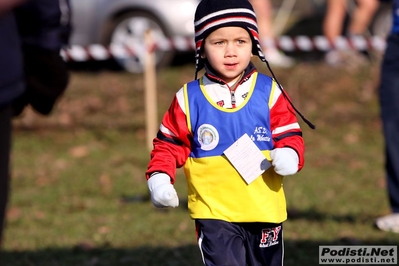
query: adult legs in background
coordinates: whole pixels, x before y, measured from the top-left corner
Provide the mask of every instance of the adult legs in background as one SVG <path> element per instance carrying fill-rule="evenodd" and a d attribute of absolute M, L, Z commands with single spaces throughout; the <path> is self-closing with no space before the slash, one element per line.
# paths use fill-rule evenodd
<path fill-rule="evenodd" d="M 351 21 L 349 25 L 348 31 L 348 35 L 363 35 L 367 30 L 379 6 L 379 1 L 373 0 L 357 0 L 357 6 L 353 12 L 351 16 Z"/>
<path fill-rule="evenodd" d="M 323 32 L 325 37 L 332 43 L 338 36 L 342 35 L 343 26 L 346 14 L 347 5 L 346 2 L 348 0 L 327 0 L 326 12 L 323 23 Z"/>
<path fill-rule="evenodd" d="M 366 32 L 379 6 L 379 1 L 375 0 L 357 0 L 355 9 L 353 11 L 349 16 L 349 23 L 347 31 L 344 29 L 344 25 L 348 10 L 348 0 L 327 0 L 327 8 L 323 23 L 323 33 L 330 43 L 334 43 L 339 36 L 344 35 L 349 37 L 356 36 L 363 36 Z M 364 51 L 355 52 L 351 51 L 342 51 L 333 49 L 327 53 L 325 59 L 326 63 L 333 65 L 351 65 L 356 66 L 367 62 L 367 57 L 363 55 L 368 53 Z"/>
<path fill-rule="evenodd" d="M 250 0 L 251 3 L 255 11 L 257 18 L 260 39 L 261 45 L 265 39 L 275 39 L 275 34 L 273 28 L 273 8 L 272 4 L 270 0 Z M 286 55 L 275 47 L 266 47 L 262 44 L 262 48 L 265 55 L 266 59 L 272 66 L 281 67 L 290 67 L 294 65 L 294 60 Z"/>
<path fill-rule="evenodd" d="M 2 235 L 5 221 L 6 213 L 6 208 L 8 199 L 10 178 L 10 161 L 11 139 L 11 128 L 12 110 L 10 106 L 0 109 L 0 246 L 1 248 Z"/>
<path fill-rule="evenodd" d="M 326 12 L 323 23 L 323 32 L 325 36 L 332 44 L 336 38 L 342 34 L 343 27 L 346 14 L 347 5 L 346 0 L 327 0 Z"/>
<path fill-rule="evenodd" d="M 259 30 L 259 35 L 263 38 L 274 38 L 273 25 L 272 26 L 273 20 L 273 7 L 270 1 L 271 0 L 251 0 L 251 3 L 256 13 Z"/>
<path fill-rule="evenodd" d="M 385 170 L 387 181 L 387 189 L 392 213 L 386 216 L 376 219 L 376 226 L 380 229 L 386 231 L 391 231 L 399 233 L 399 137 L 399 77 L 399 34 L 394 34 L 388 37 L 387 46 L 383 60 L 381 69 L 379 95 L 381 114 L 385 145 Z"/>

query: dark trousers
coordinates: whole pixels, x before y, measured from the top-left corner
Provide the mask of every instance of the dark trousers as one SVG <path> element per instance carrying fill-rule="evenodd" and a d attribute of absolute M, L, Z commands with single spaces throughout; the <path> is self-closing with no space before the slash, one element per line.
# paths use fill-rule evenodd
<path fill-rule="evenodd" d="M 387 40 L 387 46 L 383 60 L 381 69 L 379 95 L 382 122 L 385 145 L 385 165 L 388 195 L 391 208 L 393 213 L 399 213 L 399 34 L 394 35 L 390 35 Z"/>
<path fill-rule="evenodd" d="M 2 234 L 5 220 L 7 203 L 9 191 L 10 175 L 10 160 L 11 138 L 11 128 L 12 110 L 10 106 L 0 108 L 0 245 L 1 247 Z"/>
<path fill-rule="evenodd" d="M 232 223 L 219 220 L 195 219 L 197 234 L 197 238 L 203 261 L 206 266 L 283 266 L 283 229 L 282 224 L 262 223 Z"/>

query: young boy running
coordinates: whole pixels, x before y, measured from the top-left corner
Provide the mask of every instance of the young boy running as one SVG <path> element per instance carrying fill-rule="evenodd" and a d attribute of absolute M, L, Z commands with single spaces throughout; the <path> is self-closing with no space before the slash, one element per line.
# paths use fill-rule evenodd
<path fill-rule="evenodd" d="M 216 265 L 242 266 L 249 265 L 283 265 L 283 228 L 282 223 L 287 218 L 285 197 L 283 189 L 283 176 L 293 175 L 304 166 L 304 143 L 301 129 L 297 121 L 295 109 L 288 97 L 276 80 L 258 72 L 251 60 L 253 54 L 266 62 L 260 46 L 256 18 L 253 8 L 247 0 L 202 0 L 196 10 L 195 19 L 196 65 L 195 80 L 184 85 L 176 94 L 169 109 L 164 116 L 157 135 L 146 175 L 153 204 L 157 207 L 178 207 L 179 201 L 174 186 L 176 168 L 184 167 L 188 188 L 188 207 L 191 219 L 195 220 L 197 237 L 204 264 L 209 266 Z M 198 72 L 205 67 L 206 73 L 197 80 Z M 312 127 L 309 121 L 303 119 Z M 259 154 L 265 160 L 259 159 Z"/>

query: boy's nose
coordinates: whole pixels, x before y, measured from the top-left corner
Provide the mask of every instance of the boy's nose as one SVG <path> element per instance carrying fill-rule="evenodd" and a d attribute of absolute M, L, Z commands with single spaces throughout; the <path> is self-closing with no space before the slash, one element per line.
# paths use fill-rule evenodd
<path fill-rule="evenodd" d="M 235 47 L 233 43 L 229 43 L 226 45 L 226 49 L 225 54 L 227 56 L 234 56 L 236 53 Z"/>

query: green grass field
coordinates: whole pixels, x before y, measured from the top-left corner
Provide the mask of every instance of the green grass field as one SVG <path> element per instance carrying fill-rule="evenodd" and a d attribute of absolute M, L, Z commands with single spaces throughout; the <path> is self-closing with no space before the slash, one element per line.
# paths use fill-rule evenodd
<path fill-rule="evenodd" d="M 29 110 L 20 118 L 15 120 L 12 160 L 12 193 L 7 215 L 7 224 L 1 257 L 5 266 L 98 266 L 102 265 L 167 266 L 202 266 L 200 254 L 196 244 L 194 227 L 186 208 L 186 187 L 184 175 L 178 169 L 176 186 L 181 202 L 177 209 L 158 210 L 153 207 L 150 201 L 136 202 L 137 197 L 149 198 L 144 174 L 150 156 L 146 144 L 144 102 L 144 84 L 142 75 L 121 72 L 105 71 L 90 72 L 73 71 L 68 90 L 50 117 L 41 117 Z M 376 92 L 379 76 L 379 67 L 377 63 L 363 69 L 349 70 L 332 68 L 319 63 L 303 64 L 291 69 L 275 69 L 275 74 L 290 95 L 297 108 L 318 127 L 314 131 L 301 121 L 306 145 L 306 161 L 304 169 L 296 175 L 285 178 L 285 186 L 289 216 L 285 224 L 285 266 L 318 265 L 318 245 L 398 245 L 399 235 L 379 231 L 373 228 L 374 218 L 389 213 L 385 187 L 383 145 Z M 176 91 L 194 76 L 194 66 L 184 65 L 161 70 L 157 74 L 159 121 Z M 261 64 L 259 70 L 268 73 Z"/>

